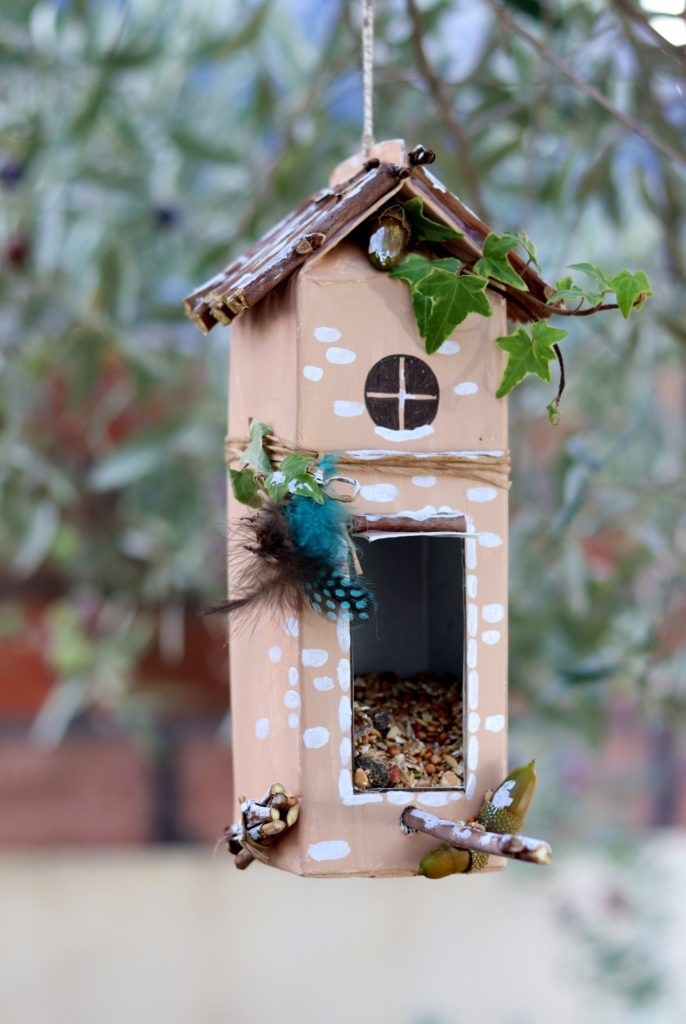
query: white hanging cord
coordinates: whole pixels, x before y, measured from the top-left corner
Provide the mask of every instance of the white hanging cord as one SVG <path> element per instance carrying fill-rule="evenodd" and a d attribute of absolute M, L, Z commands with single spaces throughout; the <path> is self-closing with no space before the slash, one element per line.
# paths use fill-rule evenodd
<path fill-rule="evenodd" d="M 374 39 L 374 0 L 362 0 L 363 6 L 362 31 L 363 94 L 363 122 L 362 149 L 364 160 L 369 159 L 374 142 L 373 133 L 373 61 Z"/>

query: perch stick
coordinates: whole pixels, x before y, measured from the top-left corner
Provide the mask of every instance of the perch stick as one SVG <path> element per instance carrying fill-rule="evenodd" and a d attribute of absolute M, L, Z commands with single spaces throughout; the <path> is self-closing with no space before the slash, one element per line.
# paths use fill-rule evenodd
<path fill-rule="evenodd" d="M 403 810 L 400 821 L 401 827 L 407 832 L 424 832 L 459 849 L 471 850 L 537 864 L 550 864 L 552 857 L 552 851 L 549 845 L 544 841 L 519 835 L 492 833 L 462 822 L 454 822 L 423 811 L 411 804 Z"/>
<path fill-rule="evenodd" d="M 466 532 L 466 522 L 464 516 L 456 516 L 434 517 L 418 520 L 408 517 L 399 516 L 395 517 L 382 517 L 371 519 L 365 516 L 353 516 L 351 533 L 358 534 L 373 532 L 397 532 L 428 533 L 445 532 L 462 533 Z"/>

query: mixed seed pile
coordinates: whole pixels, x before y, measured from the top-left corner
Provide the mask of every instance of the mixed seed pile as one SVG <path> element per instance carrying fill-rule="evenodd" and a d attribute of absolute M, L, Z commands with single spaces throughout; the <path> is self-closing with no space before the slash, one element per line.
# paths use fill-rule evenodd
<path fill-rule="evenodd" d="M 462 685 L 452 674 L 421 673 L 405 680 L 391 672 L 356 675 L 354 680 L 353 723 L 354 753 L 354 785 L 357 790 L 376 789 L 409 789 L 435 787 L 460 788 L 464 785 L 462 741 Z"/>

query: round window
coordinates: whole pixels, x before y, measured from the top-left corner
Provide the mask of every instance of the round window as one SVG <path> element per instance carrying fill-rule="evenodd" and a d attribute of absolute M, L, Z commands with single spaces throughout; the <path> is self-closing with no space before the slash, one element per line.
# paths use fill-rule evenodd
<path fill-rule="evenodd" d="M 439 402 L 439 386 L 436 376 L 427 364 L 414 356 L 404 355 L 392 355 L 379 360 L 370 370 L 366 378 L 364 395 L 366 407 L 375 424 L 393 430 L 409 430 L 429 424 L 435 419 Z"/>

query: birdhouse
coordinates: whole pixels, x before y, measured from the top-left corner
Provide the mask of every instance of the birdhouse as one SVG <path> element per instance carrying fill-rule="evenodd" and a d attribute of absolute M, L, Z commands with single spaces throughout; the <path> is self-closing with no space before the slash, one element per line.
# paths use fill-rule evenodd
<path fill-rule="evenodd" d="M 338 494 L 348 499 L 352 544 L 365 586 L 346 591 L 350 613 L 318 591 L 294 614 L 268 608 L 249 622 L 231 624 L 230 651 L 235 791 L 255 797 L 275 782 L 300 800 L 299 821 L 269 852 L 269 863 L 297 874 L 319 876 L 391 876 L 416 874 L 418 859 L 433 843 L 426 835 L 410 841 L 399 827 L 400 812 L 410 803 L 455 821 L 476 818 L 487 792 L 507 774 L 508 438 L 506 399 L 495 397 L 506 357 L 493 341 L 506 333 L 506 319 L 531 320 L 527 297 L 545 301 L 545 284 L 523 258 L 510 257 L 529 291 L 488 286 L 489 316 L 470 313 L 432 355 L 426 353 L 406 283 L 377 268 L 369 259 L 369 242 L 385 212 L 418 197 L 424 217 L 453 231 L 439 244 L 440 254 L 474 262 L 490 229 L 428 171 L 426 150 L 407 153 L 401 142 L 385 142 L 374 148 L 371 160 L 354 157 L 336 170 L 328 187 L 302 205 L 186 301 L 187 312 L 203 330 L 232 321 L 228 450 L 231 457 L 248 443 L 250 422 L 268 425 L 265 447 L 275 469 L 288 451 L 338 457 Z M 229 566 L 236 543 L 234 528 L 247 513 L 231 494 L 229 501 Z"/>

